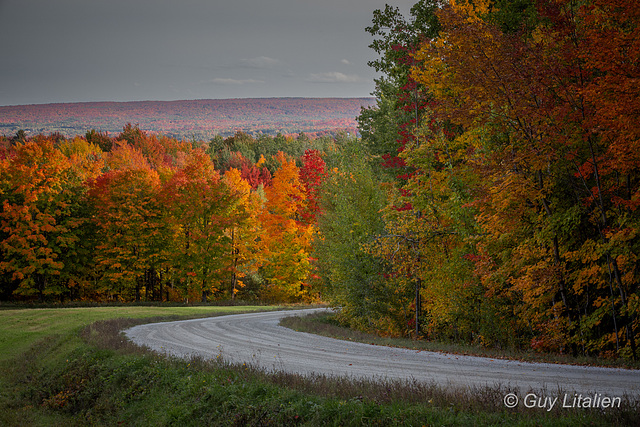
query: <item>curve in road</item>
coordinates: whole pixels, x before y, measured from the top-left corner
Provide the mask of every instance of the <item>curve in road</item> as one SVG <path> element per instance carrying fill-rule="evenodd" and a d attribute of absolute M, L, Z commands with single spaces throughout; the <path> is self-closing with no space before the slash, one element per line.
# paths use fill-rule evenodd
<path fill-rule="evenodd" d="M 388 380 L 406 379 L 446 386 L 471 387 L 499 386 L 522 391 L 544 391 L 555 394 L 565 393 L 598 394 L 609 397 L 640 396 L 640 371 L 634 370 L 524 362 L 411 350 L 358 343 L 294 331 L 279 325 L 280 319 L 287 316 L 301 315 L 324 309 L 251 313 L 172 322 L 138 325 L 124 332 L 136 344 L 146 346 L 155 351 L 184 358 L 197 357 L 212 359 L 220 356 L 231 363 L 248 363 L 268 370 L 283 371 L 305 375 L 314 374 Z"/>

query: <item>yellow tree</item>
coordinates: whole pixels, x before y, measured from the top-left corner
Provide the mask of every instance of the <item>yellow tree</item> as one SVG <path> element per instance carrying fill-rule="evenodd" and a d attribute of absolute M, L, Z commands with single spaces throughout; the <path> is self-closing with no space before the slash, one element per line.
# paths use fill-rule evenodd
<path fill-rule="evenodd" d="M 238 169 L 232 168 L 225 172 L 223 179 L 233 197 L 235 204 L 230 212 L 232 223 L 225 233 L 230 239 L 230 259 L 231 282 L 230 291 L 231 296 L 233 300 L 245 285 L 242 279 L 248 274 L 256 275 L 260 266 L 259 242 L 263 237 L 258 216 L 262 207 L 262 201 L 258 193 L 252 191 L 251 184 L 242 178 L 241 173 Z"/>

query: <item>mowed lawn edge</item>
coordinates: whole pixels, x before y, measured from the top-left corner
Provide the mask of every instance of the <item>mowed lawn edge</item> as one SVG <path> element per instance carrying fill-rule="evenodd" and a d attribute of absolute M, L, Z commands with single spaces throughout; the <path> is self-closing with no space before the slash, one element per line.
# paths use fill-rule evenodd
<path fill-rule="evenodd" d="M 223 315 L 257 311 L 269 311 L 283 309 L 283 306 L 187 306 L 183 307 L 137 306 L 125 306 L 40 308 L 0 309 L 0 363 L 6 363 L 28 350 L 34 343 L 48 336 L 57 335 L 67 335 L 71 338 L 80 339 L 79 330 L 97 321 L 108 320 L 120 318 L 131 318 L 140 319 L 149 318 L 172 317 L 172 320 Z"/>

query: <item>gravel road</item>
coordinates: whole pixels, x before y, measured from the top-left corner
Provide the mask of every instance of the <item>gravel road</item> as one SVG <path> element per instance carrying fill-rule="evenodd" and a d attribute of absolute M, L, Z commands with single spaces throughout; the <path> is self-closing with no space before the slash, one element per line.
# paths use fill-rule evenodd
<path fill-rule="evenodd" d="M 140 325 L 125 331 L 127 337 L 137 344 L 149 347 L 154 351 L 185 358 L 197 356 L 210 360 L 219 356 L 230 362 L 258 365 L 268 370 L 280 370 L 303 374 L 343 375 L 360 378 L 387 379 L 410 379 L 447 386 L 478 387 L 499 385 L 522 391 L 544 391 L 555 394 L 570 392 L 589 394 L 597 393 L 612 397 L 625 395 L 640 396 L 640 371 L 618 369 L 521 362 L 393 348 L 350 342 L 294 331 L 277 325 L 282 317 L 310 313 L 319 309 L 267 312 L 232 315 L 200 319 Z"/>

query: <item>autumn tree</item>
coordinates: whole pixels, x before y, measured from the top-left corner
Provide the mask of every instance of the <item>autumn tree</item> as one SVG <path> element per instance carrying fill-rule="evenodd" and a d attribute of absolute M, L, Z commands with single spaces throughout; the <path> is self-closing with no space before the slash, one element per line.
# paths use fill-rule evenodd
<path fill-rule="evenodd" d="M 300 181 L 298 168 L 293 159 L 287 157 L 284 153 L 280 152 L 276 157 L 276 161 L 281 165 L 274 175 L 271 186 L 265 189 L 266 200 L 259 218 L 264 230 L 263 253 L 263 266 L 261 270 L 266 283 L 263 289 L 263 295 L 266 299 L 281 301 L 293 301 L 310 294 L 307 278 L 310 270 L 309 252 L 314 225 L 303 222 L 302 215 L 306 208 L 306 197 L 303 186 Z"/>
<path fill-rule="evenodd" d="M 65 144 L 68 157 L 56 147 L 50 138 L 40 136 L 32 140 L 16 144 L 13 153 L 1 163 L 0 195 L 3 205 L 1 217 L 1 253 L 0 270 L 9 275 L 18 286 L 13 293 L 26 296 L 36 296 L 40 299 L 51 297 L 79 296 L 77 286 L 80 281 L 77 262 L 87 261 L 86 236 L 86 227 L 87 214 L 82 208 L 84 193 L 83 180 L 95 174 L 99 150 L 80 141 Z"/>
<path fill-rule="evenodd" d="M 101 294 L 123 300 L 140 300 L 145 286 L 149 284 L 149 274 L 155 271 L 161 262 L 161 252 L 164 245 L 165 229 L 162 219 L 162 207 L 158 199 L 160 180 L 157 172 L 148 167 L 141 167 L 112 170 L 100 176 L 91 185 L 90 196 L 94 214 L 94 222 L 97 230 L 96 260 L 99 269 L 103 274 Z"/>
<path fill-rule="evenodd" d="M 230 211 L 231 223 L 225 232 L 225 236 L 230 237 L 230 287 L 229 292 L 231 299 L 235 299 L 245 286 L 248 281 L 257 277 L 261 266 L 260 241 L 264 239 L 263 230 L 258 218 L 262 209 L 263 201 L 258 193 L 252 190 L 252 186 L 249 181 L 245 180 L 238 169 L 230 169 L 224 173 L 224 182 L 231 193 L 231 197 L 235 204 Z"/>
<path fill-rule="evenodd" d="M 85 139 L 90 143 L 97 145 L 102 151 L 106 152 L 110 151 L 113 145 L 113 139 L 109 137 L 107 133 L 98 132 L 94 129 L 86 132 Z"/>
<path fill-rule="evenodd" d="M 194 151 L 188 160 L 163 186 L 160 199 L 166 207 L 172 232 L 170 261 L 178 276 L 185 285 L 187 297 L 196 292 L 204 303 L 208 297 L 222 291 L 225 274 L 230 268 L 233 247 L 232 237 L 224 231 L 233 228 L 235 219 L 232 214 L 237 205 L 240 192 L 232 193 L 215 169 L 209 157 L 203 151 Z"/>
<path fill-rule="evenodd" d="M 434 12 L 439 6 L 439 1 L 427 0 L 420 0 L 410 9 L 410 18 L 405 17 L 398 8 L 386 5 L 384 10 L 374 10 L 372 24 L 365 29 L 375 39 L 369 46 L 380 56 L 368 64 L 383 75 L 375 80 L 376 88 L 374 93 L 377 103 L 375 107 L 363 108 L 358 120 L 363 141 L 367 146 L 369 152 L 381 156 L 381 164 L 390 170 L 390 174 L 395 177 L 405 177 L 407 172 L 404 160 L 397 155 L 413 140 L 415 127 L 419 126 L 424 109 L 430 102 L 428 92 L 411 74 L 411 67 L 415 62 L 413 54 L 423 40 L 435 37 L 439 30 L 439 23 Z"/>
<path fill-rule="evenodd" d="M 302 157 L 302 166 L 299 171 L 299 178 L 305 193 L 306 201 L 306 209 L 301 213 L 303 221 L 313 224 L 319 211 L 319 201 L 321 186 L 326 176 L 325 163 L 317 150 L 307 150 Z"/>

